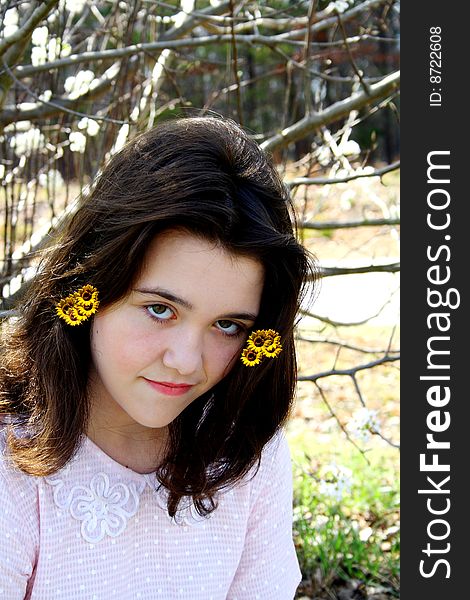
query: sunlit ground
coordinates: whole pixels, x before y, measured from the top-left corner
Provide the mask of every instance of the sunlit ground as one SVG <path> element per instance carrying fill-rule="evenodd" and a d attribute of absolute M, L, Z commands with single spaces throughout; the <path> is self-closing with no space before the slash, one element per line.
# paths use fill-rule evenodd
<path fill-rule="evenodd" d="M 287 430 L 294 466 L 296 544 L 304 578 L 297 598 L 347 598 L 386 598 L 398 596 L 399 509 L 399 362 L 394 361 L 356 372 L 355 381 L 348 375 L 332 375 L 318 380 L 318 387 L 311 381 L 299 382 L 295 408 Z M 310 312 L 335 323 L 328 324 L 313 317 L 303 318 L 299 325 L 299 375 L 304 376 L 336 370 L 346 370 L 382 359 L 386 355 L 396 355 L 399 350 L 399 273 L 369 273 L 324 278 L 315 302 L 309 307 Z M 383 218 L 396 213 L 398 200 L 398 174 L 392 173 L 385 177 L 386 187 L 377 178 L 372 181 L 359 180 L 326 189 L 309 189 L 307 197 L 297 194 L 297 208 L 304 210 L 307 219 L 317 221 L 344 221 L 363 218 Z M 304 239 L 306 245 L 317 257 L 322 266 L 348 267 L 399 262 L 398 228 L 388 226 L 322 231 L 307 230 Z M 345 325 L 362 322 L 355 326 Z"/>

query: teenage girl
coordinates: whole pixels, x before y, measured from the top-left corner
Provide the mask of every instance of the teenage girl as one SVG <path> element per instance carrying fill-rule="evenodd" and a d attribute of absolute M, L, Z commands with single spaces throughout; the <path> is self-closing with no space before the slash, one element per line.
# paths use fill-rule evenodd
<path fill-rule="evenodd" d="M 0 376 L 0 599 L 79 599 L 292 600 L 301 577 L 292 539 L 292 475 L 288 448 L 282 430 L 292 404 L 296 375 L 293 327 L 311 262 L 293 234 L 289 199 L 274 167 L 257 145 L 233 122 L 212 117 L 173 120 L 135 138 L 107 164 L 45 256 L 13 323 L 4 324 Z"/>

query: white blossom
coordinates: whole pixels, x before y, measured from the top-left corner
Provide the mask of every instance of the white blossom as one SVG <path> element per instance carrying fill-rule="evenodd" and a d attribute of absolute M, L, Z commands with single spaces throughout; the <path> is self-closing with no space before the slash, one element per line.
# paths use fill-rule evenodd
<path fill-rule="evenodd" d="M 11 8 L 6 11 L 4 15 L 3 24 L 3 32 L 5 37 L 8 37 L 17 31 L 18 27 L 18 23 L 19 17 L 18 12 L 16 8 Z"/>
<path fill-rule="evenodd" d="M 0 163 L 0 179 L 4 179 L 3 178 L 5 174 L 5 167 L 4 165 Z"/>
<path fill-rule="evenodd" d="M 327 146 L 322 146 L 319 151 L 317 155 L 317 159 L 320 165 L 325 166 L 326 166 L 330 163 L 331 159 L 331 151 L 329 147 Z"/>
<path fill-rule="evenodd" d="M 39 94 L 39 99 L 45 102 L 49 102 L 51 100 L 52 96 L 52 91 L 50 90 L 45 90 L 40 96 Z"/>
<path fill-rule="evenodd" d="M 374 167 L 370 166 L 367 166 L 361 167 L 360 166 L 356 168 L 356 173 L 359 174 L 366 174 L 370 175 L 370 174 L 374 173 Z"/>
<path fill-rule="evenodd" d="M 72 14 L 84 12 L 83 11 L 87 3 L 87 0 L 60 0 L 59 9 L 65 9 Z"/>
<path fill-rule="evenodd" d="M 345 156 L 352 156 L 359 155 L 361 151 L 359 144 L 355 141 L 353 140 L 349 140 L 339 145 L 338 150 Z"/>
<path fill-rule="evenodd" d="M 44 26 L 34 29 L 31 39 L 33 45 L 42 47 L 46 47 L 49 33 L 47 26 Z"/>
<path fill-rule="evenodd" d="M 79 121 L 78 126 L 79 129 L 85 129 L 87 134 L 92 137 L 98 134 L 99 130 L 100 130 L 100 126 L 98 122 L 90 118 L 84 117 Z"/>
<path fill-rule="evenodd" d="M 371 527 L 365 527 L 359 532 L 359 536 L 360 540 L 365 542 L 370 538 L 373 533 L 373 531 Z"/>
<path fill-rule="evenodd" d="M 41 173 L 38 178 L 38 182 L 40 186 L 45 187 L 49 184 L 53 187 L 60 187 L 64 185 L 64 181 L 62 176 L 60 172 L 56 169 L 52 169 L 45 173 Z"/>
<path fill-rule="evenodd" d="M 8 124 L 4 129 L 5 132 L 9 132 L 28 131 L 32 126 L 32 125 L 31 121 L 25 120 Z"/>
<path fill-rule="evenodd" d="M 352 418 L 347 427 L 348 431 L 363 442 L 367 442 L 369 440 L 371 432 L 375 431 L 379 431 L 379 424 L 377 416 L 377 411 L 368 409 L 366 407 L 362 407 L 353 414 Z"/>
<path fill-rule="evenodd" d="M 47 51 L 45 47 L 39 46 L 33 46 L 31 52 L 31 62 L 32 66 L 38 66 L 47 63 Z"/>
<path fill-rule="evenodd" d="M 173 17 L 175 27 L 180 27 L 188 17 L 188 14 L 194 10 L 194 0 L 181 0 L 181 8 L 182 10 Z"/>
<path fill-rule="evenodd" d="M 340 196 L 340 201 L 339 203 L 341 210 L 346 211 L 350 210 L 353 206 L 353 202 L 357 195 L 356 190 L 351 188 L 348 188 L 342 192 Z M 343 176 L 338 174 L 338 178 L 339 177 Z"/>
<path fill-rule="evenodd" d="M 47 62 L 51 62 L 61 57 L 69 56 L 71 52 L 71 45 L 62 41 L 60 37 L 53 37 L 44 45 L 42 44 L 33 46 L 31 52 L 31 61 L 33 66 L 44 64 Z M 43 30 L 48 28 L 39 28 Z"/>
<path fill-rule="evenodd" d="M 336 0 L 329 5 L 328 8 L 331 12 L 334 8 L 335 9 L 340 13 L 342 13 L 346 11 L 349 7 L 349 5 L 353 3 L 352 0 Z"/>
<path fill-rule="evenodd" d="M 94 73 L 90 70 L 83 70 L 78 72 L 76 76 L 70 76 L 66 78 L 64 85 L 64 89 L 69 95 L 71 99 L 77 98 L 87 92 L 90 88 L 90 84 L 94 78 Z"/>
<path fill-rule="evenodd" d="M 10 145 L 14 150 L 15 154 L 19 157 L 28 156 L 35 150 L 44 145 L 45 141 L 43 134 L 41 133 L 39 129 L 33 126 L 27 131 L 18 133 L 10 138 Z"/>
<path fill-rule="evenodd" d="M 56 9 L 49 14 L 47 18 L 47 23 L 51 24 L 52 25 L 57 21 L 58 15 L 59 14 L 57 9 Z"/>
<path fill-rule="evenodd" d="M 127 124 L 123 124 L 120 129 L 114 145 L 111 151 L 112 154 L 117 152 L 120 151 L 125 144 L 127 140 L 127 138 L 129 134 L 129 125 Z"/>
<path fill-rule="evenodd" d="M 62 42 L 61 37 L 54 37 L 49 40 L 47 47 L 47 53 L 49 61 L 53 61 L 61 57 L 65 57 L 70 55 L 71 51 L 71 46 L 66 42 Z"/>
<path fill-rule="evenodd" d="M 83 133 L 79 132 L 73 132 L 69 134 L 70 148 L 71 151 L 74 152 L 84 153 L 86 145 L 87 138 Z"/>
<path fill-rule="evenodd" d="M 323 466 L 320 470 L 319 476 L 321 477 L 319 488 L 320 493 L 338 502 L 342 500 L 345 494 L 349 494 L 352 486 L 352 472 L 349 468 L 339 465 L 332 464 Z"/>

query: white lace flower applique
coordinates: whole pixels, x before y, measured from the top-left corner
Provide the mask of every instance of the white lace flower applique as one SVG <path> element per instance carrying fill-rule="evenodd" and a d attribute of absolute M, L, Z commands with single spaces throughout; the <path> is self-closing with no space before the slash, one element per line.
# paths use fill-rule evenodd
<path fill-rule="evenodd" d="M 138 484 L 134 482 L 123 483 L 119 482 L 111 485 L 108 474 L 100 472 L 93 476 L 88 486 L 80 485 L 74 485 L 68 492 L 63 479 L 51 477 L 45 480 L 54 487 L 54 502 L 58 507 L 69 511 L 72 517 L 81 522 L 81 535 L 87 542 L 96 543 L 102 540 L 106 535 L 114 538 L 121 534 L 126 528 L 128 520 L 136 514 L 138 509 L 140 496 L 145 486 L 144 480 Z"/>

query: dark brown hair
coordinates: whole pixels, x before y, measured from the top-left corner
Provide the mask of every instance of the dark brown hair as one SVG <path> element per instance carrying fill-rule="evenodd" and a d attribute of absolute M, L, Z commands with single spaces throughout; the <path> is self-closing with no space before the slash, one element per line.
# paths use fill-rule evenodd
<path fill-rule="evenodd" d="M 168 512 L 174 516 L 181 498 L 191 495 L 201 515 L 215 508 L 214 494 L 218 490 L 241 479 L 259 460 L 262 449 L 288 417 L 294 393 L 296 370 L 293 328 L 304 284 L 312 269 L 308 255 L 295 236 L 290 215 L 290 200 L 276 170 L 260 148 L 232 121 L 209 117 L 172 120 L 136 137 L 108 163 L 89 190 L 82 195 L 77 208 L 43 261 L 20 309 L 20 317 L 3 341 L 0 377 L 0 413 L 9 414 L 8 443 L 17 466 L 27 473 L 40 476 L 52 474 L 65 465 L 78 449 L 90 418 L 87 382 L 90 363 L 90 323 L 70 328 L 55 313 L 56 302 L 88 282 L 100 289 L 101 308 L 126 297 L 151 240 L 160 232 L 177 227 L 220 243 L 229 252 L 257 258 L 264 266 L 265 278 L 260 311 L 255 328 L 271 328 L 280 331 L 284 350 L 276 360 L 266 361 L 255 368 L 246 368 L 239 360 L 227 376 L 207 393 L 193 402 L 170 425 L 167 457 L 157 470 L 157 480 L 169 490 Z"/>

